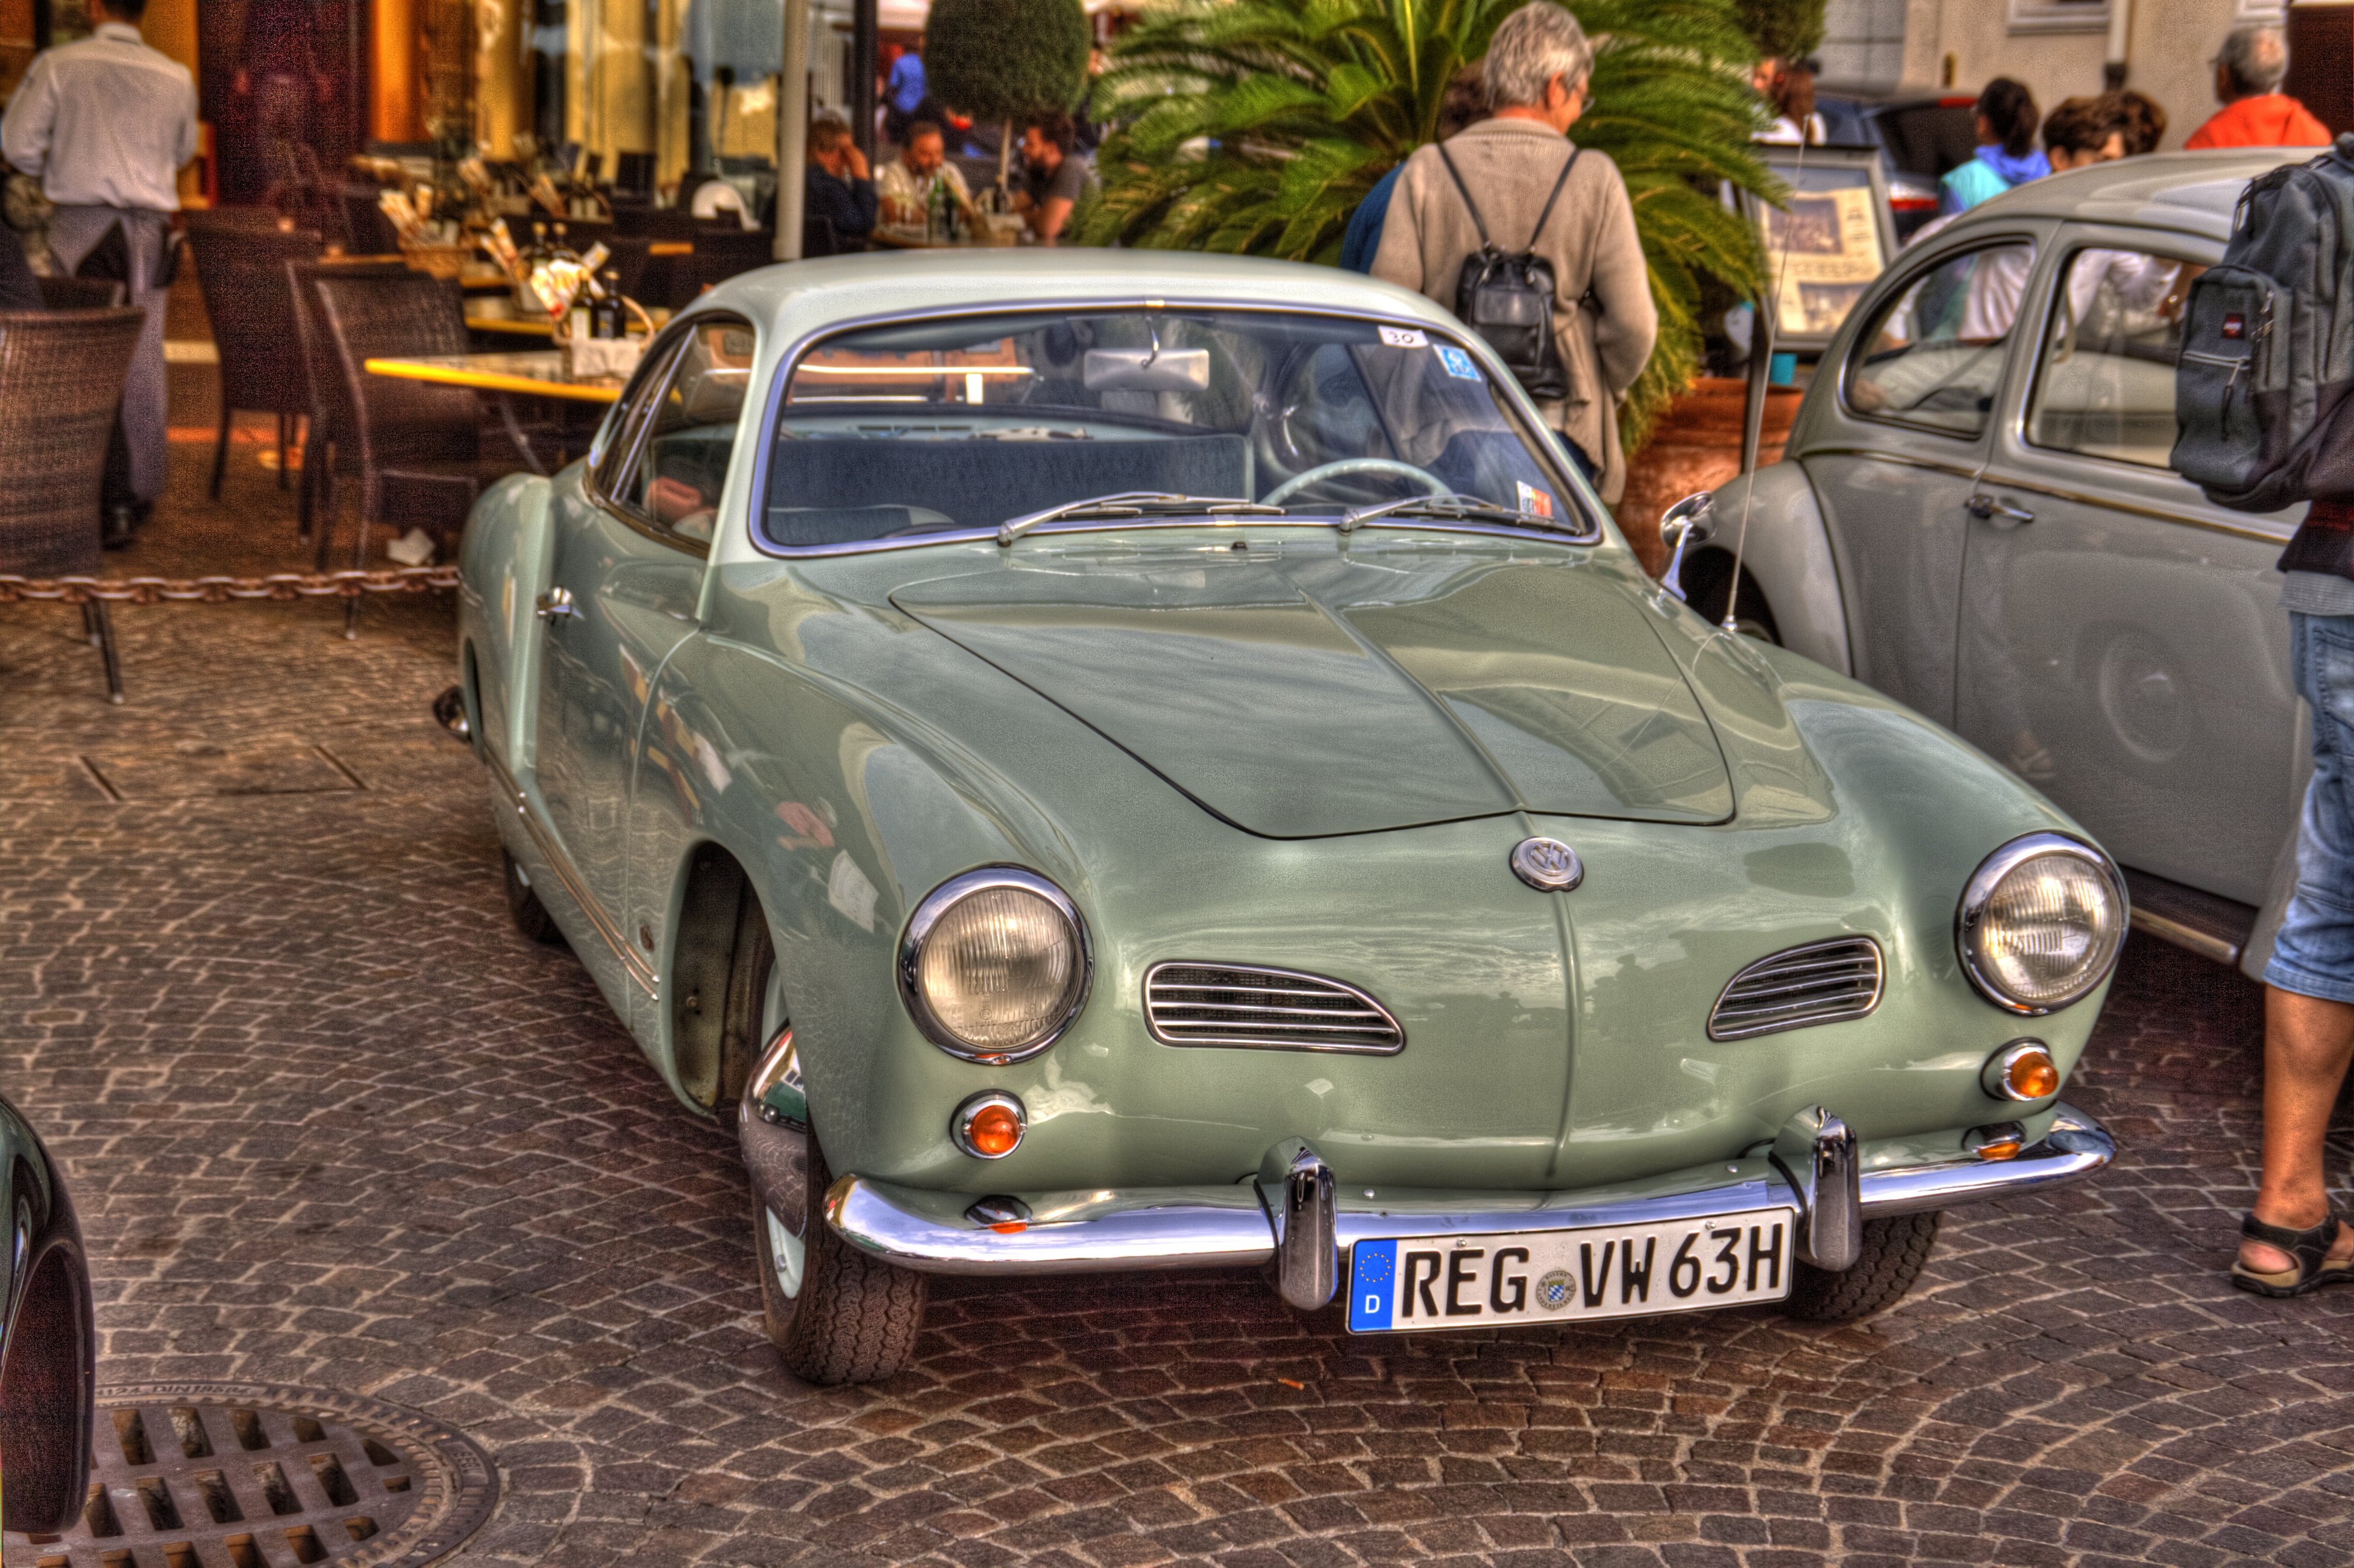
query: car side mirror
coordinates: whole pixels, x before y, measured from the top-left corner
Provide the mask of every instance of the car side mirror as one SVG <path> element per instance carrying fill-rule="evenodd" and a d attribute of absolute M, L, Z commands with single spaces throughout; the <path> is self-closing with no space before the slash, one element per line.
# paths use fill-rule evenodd
<path fill-rule="evenodd" d="M 1708 540 L 1712 535 L 1712 493 L 1702 492 L 1688 496 L 1672 504 L 1661 514 L 1660 538 L 1672 553 L 1661 580 L 1666 591 L 1681 602 L 1687 596 L 1680 577 L 1688 546 Z"/>

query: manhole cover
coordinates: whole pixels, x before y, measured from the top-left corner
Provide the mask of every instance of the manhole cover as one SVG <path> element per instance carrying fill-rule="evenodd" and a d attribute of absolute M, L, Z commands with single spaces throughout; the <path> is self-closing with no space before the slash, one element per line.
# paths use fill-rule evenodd
<path fill-rule="evenodd" d="M 301 1388 L 260 1384 L 184 1383 L 102 1388 L 94 1428 L 92 1491 L 81 1524 L 52 1543 L 36 1543 L 28 1560 L 41 1568 L 292 1568 L 298 1564 L 419 1568 L 446 1556 L 485 1522 L 498 1497 L 497 1471 L 472 1440 L 414 1413 L 365 1398 Z"/>

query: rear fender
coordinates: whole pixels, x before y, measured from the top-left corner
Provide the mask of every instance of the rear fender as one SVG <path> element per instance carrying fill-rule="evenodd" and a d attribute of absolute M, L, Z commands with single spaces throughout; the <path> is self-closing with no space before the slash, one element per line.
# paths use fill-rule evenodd
<path fill-rule="evenodd" d="M 488 755 L 519 779 L 530 770 L 539 641 L 534 611 L 552 573 L 551 483 L 547 479 L 517 473 L 500 480 L 474 504 L 461 548 L 460 649 L 472 651 L 481 740 Z"/>
<path fill-rule="evenodd" d="M 1842 593 L 1829 540 L 1809 478 L 1799 462 L 1786 461 L 1763 467 L 1750 479 L 1736 478 L 1713 492 L 1710 549 L 1739 554 L 1742 567 L 1764 593 L 1784 646 L 1842 674 L 1852 674 Z"/>

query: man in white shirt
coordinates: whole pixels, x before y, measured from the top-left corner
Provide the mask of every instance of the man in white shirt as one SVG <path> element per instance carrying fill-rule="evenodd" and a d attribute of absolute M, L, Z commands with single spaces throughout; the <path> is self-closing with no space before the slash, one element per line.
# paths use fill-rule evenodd
<path fill-rule="evenodd" d="M 0 151 L 18 170 L 37 176 L 56 210 L 50 228 L 50 248 L 65 271 L 72 272 L 119 227 L 128 261 L 130 302 L 148 313 L 125 387 L 122 422 L 130 454 L 131 489 L 143 510 L 162 493 L 165 476 L 165 375 L 162 346 L 166 285 L 162 276 L 171 214 L 178 209 L 175 173 L 196 151 L 196 98 L 189 70 L 143 44 L 137 27 L 147 0 L 88 0 L 95 35 L 36 56 L 0 123 Z"/>
<path fill-rule="evenodd" d="M 936 186 L 943 185 L 968 230 L 979 228 L 978 217 L 960 169 L 946 161 L 943 131 L 929 121 L 911 123 L 898 159 L 882 166 L 875 178 L 882 222 L 902 226 L 923 226 L 932 210 Z"/>

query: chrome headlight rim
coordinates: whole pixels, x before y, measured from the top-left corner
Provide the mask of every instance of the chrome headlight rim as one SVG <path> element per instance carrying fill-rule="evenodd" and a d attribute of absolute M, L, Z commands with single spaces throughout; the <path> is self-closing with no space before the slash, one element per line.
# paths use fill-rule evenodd
<path fill-rule="evenodd" d="M 1026 1061 L 1046 1051 L 1062 1037 L 1084 1009 L 1092 991 L 1093 959 L 1087 927 L 1076 904 L 1053 882 L 1021 866 L 993 865 L 961 874 L 942 883 L 919 902 L 900 939 L 895 969 L 902 1003 L 926 1039 L 957 1059 L 986 1065 L 1006 1065 Z M 936 1017 L 923 993 L 918 969 L 925 944 L 943 916 L 968 896 L 994 888 L 1015 888 L 1043 898 L 1060 913 L 1073 932 L 1080 977 L 1066 1008 L 1037 1039 L 1016 1049 L 1004 1052 L 976 1046 L 950 1031 Z"/>
<path fill-rule="evenodd" d="M 2118 953 L 2122 950 L 2124 929 L 2130 922 L 2130 905 L 2122 873 L 2104 852 L 2083 839 L 2049 831 L 2027 834 L 2006 842 L 1982 861 L 1966 885 L 1956 916 L 1956 942 L 1959 959 L 1974 988 L 1989 1002 L 2018 1016 L 2044 1017 L 2067 1008 L 2100 988 L 2115 969 L 2117 954 L 2064 998 L 2044 1001 L 2028 1001 L 2010 996 L 1978 960 L 1974 939 L 1996 890 L 2009 874 L 2030 860 L 2054 854 L 2076 859 L 2095 869 L 2110 891 L 2119 920 Z"/>

